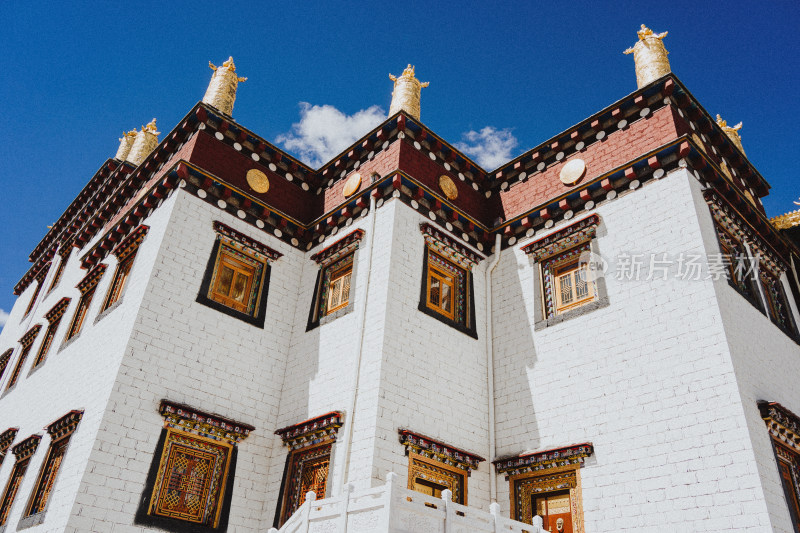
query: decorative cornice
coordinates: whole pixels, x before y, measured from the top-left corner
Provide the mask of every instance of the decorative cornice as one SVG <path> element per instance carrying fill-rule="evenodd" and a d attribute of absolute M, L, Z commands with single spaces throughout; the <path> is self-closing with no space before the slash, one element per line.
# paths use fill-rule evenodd
<path fill-rule="evenodd" d="M 464 268 L 468 270 L 486 257 L 467 248 L 456 241 L 442 231 L 427 223 L 420 223 L 420 229 L 428 245 L 447 258 L 455 262 Z"/>
<path fill-rule="evenodd" d="M 769 219 L 771 224 L 778 230 L 787 229 L 791 227 L 796 226 L 800 223 L 800 209 L 798 209 Z"/>
<path fill-rule="evenodd" d="M 335 243 L 312 255 L 311 259 L 318 263 L 320 267 L 324 267 L 330 264 L 354 251 L 359 247 L 360 241 L 364 235 L 364 231 L 360 229 L 356 229 Z"/>
<path fill-rule="evenodd" d="M 762 419 L 764 419 L 768 427 L 769 432 L 772 437 L 786 445 L 798 453 L 800 453 L 800 417 L 791 412 L 779 403 L 775 402 L 759 401 L 758 406 Z"/>
<path fill-rule="evenodd" d="M 264 256 L 268 259 L 275 261 L 284 255 L 268 246 L 249 237 L 242 233 L 237 231 L 223 223 L 218 221 L 213 221 L 213 227 L 214 231 L 219 234 L 233 240 L 246 247 Z"/>
<path fill-rule="evenodd" d="M 28 458 L 34 454 L 42 437 L 39 435 L 32 435 L 30 436 L 13 447 L 12 451 L 16 458 L 17 463 L 18 462 Z"/>
<path fill-rule="evenodd" d="M 538 262 L 589 240 L 595 237 L 597 227 L 600 222 L 600 217 L 595 214 L 586 217 L 568 226 L 542 238 L 538 239 L 522 248 L 526 254 L 532 255 L 534 261 Z"/>
<path fill-rule="evenodd" d="M 64 297 L 61 299 L 44 315 L 48 322 L 52 323 L 56 321 L 62 317 L 68 306 L 72 298 Z"/>
<path fill-rule="evenodd" d="M 485 459 L 479 456 L 454 447 L 420 434 L 408 430 L 400 429 L 399 434 L 400 443 L 404 445 L 407 449 L 425 457 L 468 471 L 478 468 L 480 462 L 486 461 Z"/>
<path fill-rule="evenodd" d="M 57 420 L 48 425 L 46 429 L 53 441 L 57 440 L 62 438 L 67 435 L 71 434 L 76 428 L 81 419 L 84 412 L 83 410 L 72 410 Z"/>
<path fill-rule="evenodd" d="M 337 436 L 338 430 L 343 424 L 342 419 L 344 414 L 339 411 L 332 411 L 291 426 L 284 427 L 275 431 L 276 435 L 280 436 L 284 444 L 288 446 L 292 450 L 303 448 L 326 442 L 334 442 Z"/>
<path fill-rule="evenodd" d="M 586 458 L 592 455 L 594 450 L 592 443 L 583 443 L 569 446 L 551 449 L 504 458 L 493 461 L 497 472 L 509 475 L 545 470 L 568 465 L 582 464 Z"/>
<path fill-rule="evenodd" d="M 216 415 L 212 415 L 185 405 L 172 402 L 165 399 L 161 401 L 159 412 L 165 418 L 165 427 L 176 429 L 220 441 L 226 441 L 230 444 L 234 445 L 244 439 L 255 429 L 253 426 Z"/>
<path fill-rule="evenodd" d="M 28 346 L 34 341 L 40 330 L 42 326 L 41 324 L 37 324 L 25 333 L 21 339 L 20 337 L 19 343 L 24 347 Z"/>
<path fill-rule="evenodd" d="M 83 294 L 96 286 L 102 277 L 107 268 L 107 264 L 100 264 L 91 270 L 76 286 L 81 292 Z"/>
<path fill-rule="evenodd" d="M 15 428 L 10 428 L 0 434 L 0 454 L 5 454 L 15 438 L 20 428 L 14 427 Z"/>
<path fill-rule="evenodd" d="M 117 256 L 119 261 L 123 261 L 134 252 L 143 240 L 149 230 L 149 226 L 143 224 L 140 225 L 123 240 L 120 244 L 116 246 L 112 252 L 113 255 Z"/>

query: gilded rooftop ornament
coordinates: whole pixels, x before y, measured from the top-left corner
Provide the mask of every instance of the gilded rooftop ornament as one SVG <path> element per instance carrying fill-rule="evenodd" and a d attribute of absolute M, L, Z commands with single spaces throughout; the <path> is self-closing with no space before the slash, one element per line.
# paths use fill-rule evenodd
<path fill-rule="evenodd" d="M 125 161 L 134 143 L 137 133 L 135 129 L 128 132 L 123 132 L 123 137 L 119 139 L 120 143 L 118 150 L 114 158 L 120 161 Z"/>
<path fill-rule="evenodd" d="M 634 54 L 636 76 L 638 88 L 642 88 L 657 79 L 671 72 L 670 65 L 667 57 L 668 53 L 662 41 L 668 32 L 657 34 L 642 24 L 641 29 L 637 32 L 639 39 L 634 46 L 625 50 L 624 54 Z"/>
<path fill-rule="evenodd" d="M 209 66 L 214 72 L 214 73 L 202 101 L 214 107 L 220 111 L 228 115 L 232 114 L 238 83 L 246 81 L 247 77 L 239 77 L 236 73 L 236 69 L 232 56 L 219 67 L 215 66 L 213 63 L 209 62 Z"/>
<path fill-rule="evenodd" d="M 126 158 L 127 161 L 137 166 L 143 162 L 151 152 L 155 149 L 158 144 L 158 135 L 161 133 L 156 130 L 156 119 L 153 120 L 136 133 L 135 139 Z"/>
<path fill-rule="evenodd" d="M 420 103 L 421 89 L 428 86 L 430 82 L 420 82 L 415 76 L 415 67 L 409 64 L 400 76 L 396 77 L 390 73 L 389 77 L 394 83 L 394 89 L 392 95 L 392 100 L 389 112 L 390 117 L 400 110 L 404 111 L 410 116 L 420 120 Z"/>
<path fill-rule="evenodd" d="M 716 122 L 729 138 L 741 151 L 744 155 L 745 152 L 743 148 L 739 131 L 742 127 L 742 121 L 736 125 L 731 127 L 727 125 L 727 121 L 721 118 L 721 117 L 718 113 L 716 116 Z"/>

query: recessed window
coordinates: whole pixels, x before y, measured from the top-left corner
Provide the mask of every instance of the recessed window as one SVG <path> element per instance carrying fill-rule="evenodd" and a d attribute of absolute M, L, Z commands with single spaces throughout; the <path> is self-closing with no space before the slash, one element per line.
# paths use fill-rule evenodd
<path fill-rule="evenodd" d="M 420 226 L 426 242 L 423 269 L 422 288 L 419 309 L 429 315 L 477 339 L 474 313 L 474 297 L 472 293 L 472 277 L 470 269 L 480 258 L 477 253 L 467 249 L 439 230 L 426 223 Z"/>
<path fill-rule="evenodd" d="M 317 262 L 320 268 L 317 278 L 307 329 L 311 329 L 322 323 L 330 321 L 351 311 L 354 298 L 353 286 L 355 267 L 359 244 L 364 234 L 363 230 L 358 229 L 352 232 L 330 246 L 312 255 L 312 259 Z"/>
<path fill-rule="evenodd" d="M 13 452 L 16 458 L 14 466 L 12 470 L 11 475 L 0 500 L 0 526 L 5 525 L 8 519 L 10 511 L 28 467 L 32 456 L 35 452 L 41 438 L 39 435 L 33 435 L 13 447 Z"/>
<path fill-rule="evenodd" d="M 10 376 L 9 381 L 6 387 L 6 390 L 10 389 L 16 385 L 22 369 L 30 352 L 36 337 L 41 329 L 41 325 L 37 325 L 30 329 L 20 340 L 21 351 L 16 363 Z"/>
<path fill-rule="evenodd" d="M 187 531 L 186 526 L 202 527 L 197 531 L 226 531 L 236 458 L 236 444 L 247 436 L 254 428 L 249 425 L 205 413 L 186 406 L 163 400 L 160 409 L 165 426 L 147 479 L 144 498 L 135 519 L 135 524 L 173 531 Z"/>
<path fill-rule="evenodd" d="M 266 306 L 266 301 L 270 270 L 269 261 L 278 259 L 282 255 L 263 244 L 257 242 L 219 222 L 215 222 L 214 226 L 217 236 L 197 300 L 198 302 L 263 328 Z"/>
<path fill-rule="evenodd" d="M 117 265 L 114 276 L 102 309 L 104 311 L 110 307 L 119 300 L 124 289 L 133 264 L 135 254 L 132 254 Z"/>
<path fill-rule="evenodd" d="M 777 402 L 759 401 L 758 405 L 761 416 L 765 422 L 772 441 L 779 476 L 794 531 L 800 531 L 800 434 L 798 430 L 800 426 L 800 418 Z"/>
<path fill-rule="evenodd" d="M 54 274 L 53 279 L 48 290 L 48 294 L 50 292 L 57 286 L 61 279 L 69 258 L 69 250 L 65 254 L 60 256 L 60 260 L 57 268 Z"/>
<path fill-rule="evenodd" d="M 64 340 L 68 340 L 79 334 L 84 324 L 87 314 L 96 291 L 97 286 L 108 265 L 102 264 L 94 268 L 77 286 L 82 294 L 80 298 L 74 315 L 70 323 L 70 325 Z"/>
<path fill-rule="evenodd" d="M 332 448 L 337 433 L 342 424 L 341 412 L 331 412 L 297 424 L 280 429 L 275 432 L 290 450 L 286 469 L 284 473 L 283 488 L 276 513 L 274 526 L 279 527 L 290 518 L 305 501 L 307 492 L 313 491 L 318 499 L 326 498 Z"/>
<path fill-rule="evenodd" d="M 53 489 L 62 463 L 65 457 L 69 442 L 82 416 L 83 411 L 72 411 L 47 427 L 51 442 L 45 460 L 42 466 L 24 515 L 23 521 L 30 522 L 29 526 L 40 522 L 47 507 Z M 29 518 L 38 515 L 40 521 L 34 521 Z M 21 522 L 21 526 L 27 525 Z"/>
<path fill-rule="evenodd" d="M 406 454 L 409 458 L 408 467 L 408 488 L 415 491 L 437 498 L 441 497 L 444 490 L 450 490 L 452 495 L 452 501 L 467 506 L 467 483 L 471 470 L 476 469 L 484 459 L 478 456 L 425 436 L 406 430 L 399 430 L 400 441 L 406 448 Z"/>
<path fill-rule="evenodd" d="M 40 293 L 47 272 L 47 268 L 43 269 L 43 273 L 38 276 L 35 281 L 36 283 L 36 287 L 32 296 L 25 311 L 24 316 L 27 316 L 33 308 Z"/>
<path fill-rule="evenodd" d="M 11 356 L 13 353 L 13 347 L 3 352 L 0 356 L 0 378 L 2 378 L 4 374 L 10 360 Z"/>
<path fill-rule="evenodd" d="M 62 318 L 70 302 L 70 298 L 62 298 L 45 316 L 49 322 L 44 338 L 40 346 L 32 367 L 37 368 L 45 359 L 48 352 L 51 347 L 57 330 L 60 324 Z"/>

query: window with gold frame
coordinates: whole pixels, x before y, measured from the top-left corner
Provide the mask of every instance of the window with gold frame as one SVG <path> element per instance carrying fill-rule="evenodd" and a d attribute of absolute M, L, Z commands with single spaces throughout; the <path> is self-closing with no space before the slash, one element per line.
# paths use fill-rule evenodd
<path fill-rule="evenodd" d="M 105 272 L 107 264 L 100 264 L 90 271 L 77 286 L 81 293 L 75 313 L 71 321 L 64 340 L 67 341 L 77 336 L 81 331 L 86 319 L 90 306 L 92 302 L 99 282 Z"/>
<path fill-rule="evenodd" d="M 20 354 L 9 378 L 9 380 L 6 386 L 6 391 L 12 389 L 17 383 L 28 356 L 32 348 L 34 342 L 42 326 L 38 324 L 30 329 L 20 340 L 21 349 Z"/>
<path fill-rule="evenodd" d="M 330 267 L 331 273 L 325 277 L 330 277 L 325 282 L 326 289 L 323 301 L 323 311 L 324 315 L 328 315 L 347 306 L 350 298 L 350 294 L 353 260 L 353 254 L 351 254 Z"/>
<path fill-rule="evenodd" d="M 139 508 L 134 519 L 135 524 L 172 531 L 223 531 L 227 530 L 237 452 L 237 443 L 246 437 L 254 428 L 248 425 L 205 413 L 184 405 L 162 400 L 160 411 L 165 420 L 161 437 L 158 443 Z"/>
<path fill-rule="evenodd" d="M 562 467 L 554 467 L 540 472 L 515 475 L 509 477 L 512 514 L 514 519 L 531 525 L 534 516 L 540 516 L 543 521 L 543 528 L 554 533 L 584 533 L 580 486 L 580 469 L 573 465 Z"/>
<path fill-rule="evenodd" d="M 31 527 L 43 522 L 46 510 L 71 438 L 83 414 L 82 410 L 73 410 L 51 424 L 47 428 L 51 441 L 45 460 L 42 465 L 31 495 L 19 524 L 19 528 Z"/>
<path fill-rule="evenodd" d="M 333 244 L 310 256 L 319 266 L 319 270 L 315 284 L 314 293 L 308 319 L 307 331 L 320 325 L 331 321 L 352 311 L 354 299 L 354 286 L 359 244 L 365 232 L 360 229 L 356 229 L 343 237 Z"/>
<path fill-rule="evenodd" d="M 196 302 L 260 327 L 264 326 L 270 268 L 269 261 L 279 258 L 281 254 L 262 244 L 257 242 L 219 222 L 215 222 L 214 227 L 217 235 Z"/>
<path fill-rule="evenodd" d="M 30 461 L 38 446 L 41 436 L 37 435 L 32 435 L 13 447 L 13 452 L 15 456 L 15 462 L 8 482 L 0 499 L 0 526 L 4 526 L 7 522 L 12 507 L 14 503 L 22 481 L 27 471 Z"/>
<path fill-rule="evenodd" d="M 793 531 L 800 532 L 800 416 L 793 413 L 777 402 L 759 401 L 757 405 L 761 416 L 765 422 L 771 439 L 776 461 L 778 475 L 785 499 L 792 525 Z"/>
<path fill-rule="evenodd" d="M 595 282 L 588 274 L 588 264 L 581 259 L 590 252 L 590 244 L 587 242 L 548 259 L 542 263 L 542 285 L 544 289 L 543 298 L 543 303 L 547 317 L 554 317 L 587 304 L 595 300 L 597 293 Z"/>
<path fill-rule="evenodd" d="M 440 499 L 444 490 L 450 490 L 452 494 L 452 501 L 467 506 L 467 471 L 463 469 L 430 459 L 409 451 L 408 489 L 416 491 Z"/>

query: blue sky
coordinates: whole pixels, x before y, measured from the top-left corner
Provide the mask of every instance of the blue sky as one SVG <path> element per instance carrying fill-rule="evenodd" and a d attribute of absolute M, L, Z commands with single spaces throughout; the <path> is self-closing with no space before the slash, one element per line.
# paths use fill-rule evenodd
<path fill-rule="evenodd" d="M 0 219 L 0 327 L 14 302 L 13 287 L 30 266 L 26 257 L 103 161 L 114 154 L 122 131 L 140 127 L 155 116 L 164 135 L 202 97 L 211 75 L 207 61 L 219 64 L 232 54 L 240 75 L 250 78 L 240 86 L 233 115 L 240 123 L 315 164 L 322 159 L 377 124 L 388 110 L 392 86 L 388 73 L 399 75 L 408 62 L 416 65 L 418 78 L 431 83 L 422 96 L 422 121 L 447 140 L 462 145 L 477 159 L 492 167 L 536 145 L 636 89 L 633 59 L 621 52 L 636 42 L 636 31 L 643 22 L 657 32 L 670 31 L 665 41 L 673 70 L 710 113 L 719 113 L 731 123 L 743 122 L 742 137 L 747 155 L 774 188 L 764 202 L 770 216 L 793 209 L 800 190 L 794 177 L 798 151 L 794 136 L 800 122 L 797 85 L 800 80 L 800 2 L 784 0 L 765 2 L 733 0 L 726 2 L 435 2 L 171 2 L 40 3 L 0 2 L 0 16 L 5 22 L 0 41 L 6 60 L 0 80 L 0 100 L 4 108 L 0 139 L 2 201 Z"/>

